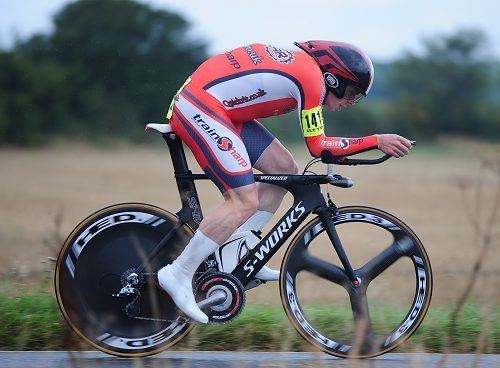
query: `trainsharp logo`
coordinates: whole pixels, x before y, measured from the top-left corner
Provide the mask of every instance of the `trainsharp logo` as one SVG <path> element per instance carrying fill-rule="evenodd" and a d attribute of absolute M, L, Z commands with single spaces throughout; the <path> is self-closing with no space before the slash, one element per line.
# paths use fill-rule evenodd
<path fill-rule="evenodd" d="M 231 139 L 227 137 L 222 137 L 217 140 L 217 144 L 220 150 L 221 149 L 223 151 L 227 151 L 233 147 L 233 143 Z"/>
<path fill-rule="evenodd" d="M 213 128 L 202 119 L 200 114 L 197 114 L 192 117 L 196 124 L 200 127 L 207 133 L 209 137 L 215 141 L 217 145 L 220 150 L 229 152 L 233 158 L 237 161 L 238 165 L 243 167 L 247 167 L 248 165 L 247 161 L 237 152 L 237 148 L 229 137 L 222 137 L 218 134 L 214 128 Z"/>
<path fill-rule="evenodd" d="M 320 143 L 320 147 L 335 148 L 347 149 L 353 144 L 358 145 L 362 143 L 364 139 L 360 138 L 349 139 L 347 138 L 341 138 L 337 140 L 327 140 L 323 139 Z"/>
<path fill-rule="evenodd" d="M 247 272 L 247 277 L 252 273 L 254 269 L 254 265 L 258 260 L 262 261 L 266 255 L 270 252 L 283 237 L 285 233 L 286 233 L 292 229 L 292 224 L 298 221 L 299 218 L 305 213 L 305 209 L 302 205 L 302 200 L 292 210 L 273 232 L 268 237 L 265 243 L 261 245 L 256 253 L 245 263 L 244 268 Z"/>
<path fill-rule="evenodd" d="M 241 66 L 238 61 L 234 56 L 232 53 L 234 51 L 231 51 L 233 50 L 225 52 L 225 55 L 227 59 L 228 59 L 231 66 L 236 69 L 240 69 L 241 67 Z"/>

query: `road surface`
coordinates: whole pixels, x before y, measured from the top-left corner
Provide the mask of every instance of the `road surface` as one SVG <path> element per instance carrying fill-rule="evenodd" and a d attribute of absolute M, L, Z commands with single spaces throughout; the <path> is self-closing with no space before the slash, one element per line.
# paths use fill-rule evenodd
<path fill-rule="evenodd" d="M 455 354 L 446 356 L 439 354 L 389 354 L 369 360 L 345 360 L 334 358 L 322 353 L 304 353 L 282 352 L 276 353 L 230 352 L 166 352 L 149 357 L 133 359 L 118 358 L 96 352 L 0 352 L 0 368 L 64 368 L 68 367 L 95 368 L 125 368 L 129 367 L 160 368 L 180 367 L 185 368 L 243 368 L 264 367 L 268 368 L 281 367 L 312 367 L 389 368 L 421 367 L 430 368 L 467 368 L 471 367 L 484 368 L 500 367 L 500 355 L 483 355 Z"/>

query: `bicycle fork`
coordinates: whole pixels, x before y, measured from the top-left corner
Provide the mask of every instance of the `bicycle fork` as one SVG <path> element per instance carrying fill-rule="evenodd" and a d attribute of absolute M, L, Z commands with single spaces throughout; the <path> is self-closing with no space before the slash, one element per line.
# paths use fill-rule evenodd
<path fill-rule="evenodd" d="M 355 288 L 359 286 L 361 280 L 356 276 L 348 258 L 334 225 L 333 221 L 331 217 L 331 213 L 330 208 L 326 208 L 316 212 L 318 215 L 322 222 L 330 240 L 344 268 L 345 273 Z"/>

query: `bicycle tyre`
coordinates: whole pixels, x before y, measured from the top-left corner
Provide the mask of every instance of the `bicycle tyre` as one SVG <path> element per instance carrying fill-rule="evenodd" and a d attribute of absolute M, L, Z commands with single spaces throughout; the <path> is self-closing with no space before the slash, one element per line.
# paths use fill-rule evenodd
<path fill-rule="evenodd" d="M 124 357 L 138 357 L 155 354 L 176 344 L 192 330 L 193 324 L 173 322 L 138 320 L 126 315 L 124 308 L 130 300 L 111 297 L 112 293 L 118 292 L 123 285 L 123 272 L 130 268 L 137 267 L 143 258 L 169 231 L 177 226 L 172 238 L 144 272 L 155 272 L 162 266 L 174 260 L 195 232 L 186 224 L 180 225 L 177 216 L 156 206 L 140 203 L 124 203 L 110 206 L 93 213 L 81 222 L 68 236 L 57 258 L 54 281 L 56 298 L 62 314 L 70 327 L 84 340 L 95 348 L 109 354 Z M 178 311 L 169 296 L 156 284 L 154 276 L 150 276 L 143 291 L 139 305 L 141 309 L 153 313 L 148 316 L 166 319 L 178 316 Z"/>
<path fill-rule="evenodd" d="M 305 340 L 325 353 L 342 358 L 368 358 L 380 355 L 392 350 L 400 345 L 412 335 L 421 323 L 429 307 L 432 294 L 432 272 L 430 262 L 422 243 L 413 231 L 399 219 L 389 213 L 373 208 L 361 206 L 342 207 L 332 218 L 336 229 L 347 223 L 368 224 L 386 230 L 393 236 L 394 241 L 390 247 L 399 246 L 396 242 L 404 238 L 405 253 L 402 257 L 410 258 L 416 277 L 415 292 L 411 306 L 402 321 L 386 335 L 374 339 L 372 331 L 367 331 L 360 341 L 358 336 L 347 342 L 337 336 L 333 337 L 317 328 L 314 323 L 314 317 L 310 317 L 301 304 L 306 305 L 301 296 L 297 292 L 297 283 L 301 283 L 299 273 L 309 271 L 314 278 L 318 276 L 325 278 L 326 271 L 342 270 L 336 273 L 341 275 L 343 271 L 340 267 L 333 269 L 322 260 L 318 261 L 308 252 L 309 247 L 320 234 L 324 232 L 324 227 L 320 219 L 316 217 L 304 226 L 293 239 L 284 256 L 281 267 L 280 278 L 280 296 L 286 314 L 293 326 Z M 369 311 L 366 293 L 368 286 L 377 276 L 371 280 L 372 275 L 363 275 L 364 268 L 355 269 L 355 274 L 360 276 L 361 284 L 365 289 L 366 311 Z M 348 293 L 354 317 L 358 308 L 353 306 L 351 297 L 356 290 L 351 281 L 346 278 L 349 283 L 341 282 Z M 387 270 L 392 264 L 381 271 L 379 275 Z M 331 306 L 327 306 L 328 314 L 331 310 Z M 333 280 L 336 276 L 327 276 Z M 331 283 L 337 285 L 337 279 Z M 362 283 L 366 276 L 366 284 Z"/>

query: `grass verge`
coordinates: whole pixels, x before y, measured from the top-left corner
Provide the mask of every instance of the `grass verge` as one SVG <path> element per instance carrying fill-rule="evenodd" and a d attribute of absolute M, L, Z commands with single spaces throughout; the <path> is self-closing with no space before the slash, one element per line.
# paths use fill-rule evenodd
<path fill-rule="evenodd" d="M 268 351 L 309 351 L 314 350 L 292 327 L 280 306 L 248 305 L 239 318 L 229 324 L 201 326 L 194 329 L 189 336 L 176 346 L 176 349 Z M 22 295 L 5 292 L 0 292 L 0 350 L 35 350 L 88 349 L 68 328 L 60 313 L 53 295 L 44 290 L 26 295 Z M 500 308 L 495 306 L 481 308 L 469 303 L 462 313 L 454 337 L 449 337 L 450 323 L 449 318 L 450 308 L 431 308 L 421 326 L 416 332 L 398 351 L 419 351 L 467 353 L 471 352 L 500 353 Z M 351 311 L 317 306 L 305 312 L 317 328 L 333 336 L 342 337 L 351 330 Z M 378 310 L 374 330 L 396 323 L 398 316 L 383 310 Z"/>

